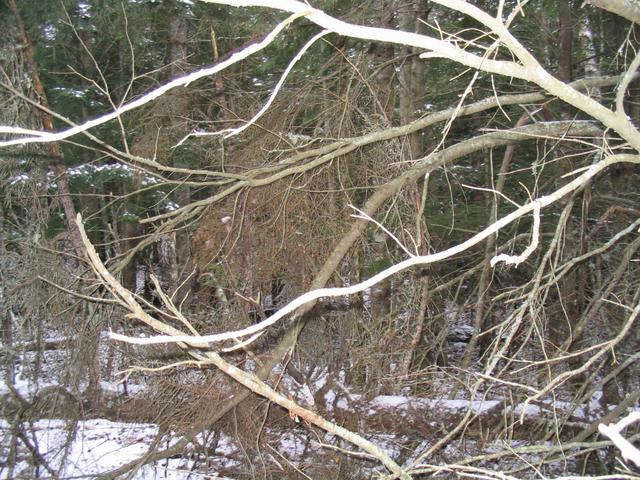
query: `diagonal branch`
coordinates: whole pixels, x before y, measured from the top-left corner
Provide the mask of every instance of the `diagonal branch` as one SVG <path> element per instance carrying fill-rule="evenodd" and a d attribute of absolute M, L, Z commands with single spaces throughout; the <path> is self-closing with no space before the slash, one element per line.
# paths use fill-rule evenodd
<path fill-rule="evenodd" d="M 432 52 L 466 66 L 482 71 L 520 79 L 534 83 L 545 90 L 603 123 L 607 127 L 613 129 L 634 148 L 640 151 L 640 133 L 628 118 L 618 115 L 587 95 L 580 92 L 552 75 L 532 56 L 530 52 L 511 35 L 502 21 L 492 17 L 470 3 L 462 0 L 433 0 L 440 4 L 470 16 L 490 29 L 515 56 L 520 62 L 492 60 L 468 52 L 452 41 L 441 40 L 420 34 L 383 28 L 351 24 L 332 17 L 318 9 L 311 8 L 305 3 L 295 0 L 201 0 L 206 2 L 236 6 L 260 6 L 299 14 L 323 28 L 348 37 L 396 44 L 425 49 L 428 57 L 433 57 Z"/>
<path fill-rule="evenodd" d="M 210 350 L 196 350 L 208 348 L 206 343 L 198 340 L 197 336 L 192 336 L 190 341 L 186 342 L 192 348 L 187 351 L 194 358 L 214 365 L 239 383 L 255 393 L 268 399 L 289 411 L 293 418 L 298 417 L 357 446 L 378 460 L 391 472 L 400 478 L 406 480 L 411 479 L 396 462 L 384 451 L 378 446 L 359 435 L 329 421 L 320 415 L 299 405 L 292 400 L 277 392 L 254 374 L 244 371 L 226 361 L 217 353 Z M 152 317 L 144 311 L 131 292 L 122 286 L 120 282 L 114 278 L 104 265 L 88 238 L 80 214 L 77 221 L 93 270 L 113 295 L 123 300 L 130 312 L 128 316 L 136 319 L 152 327 L 157 331 L 162 332 L 175 338 L 185 338 L 184 332 Z"/>
<path fill-rule="evenodd" d="M 60 141 L 118 118 L 125 113 L 140 107 L 158 98 L 177 87 L 185 87 L 194 81 L 215 74 L 265 48 L 272 42 L 281 31 L 296 19 L 304 15 L 304 12 L 295 13 L 279 24 L 261 41 L 251 45 L 232 55 L 227 59 L 212 66 L 195 71 L 189 74 L 175 79 L 133 101 L 126 104 L 106 114 L 77 126 L 57 132 L 30 132 L 30 136 L 0 142 L 0 147 L 15 145 L 23 145 L 31 143 L 46 143 Z M 14 127 L 0 126 L 0 133 L 17 133 Z M 26 133 L 23 128 L 19 133 Z"/>

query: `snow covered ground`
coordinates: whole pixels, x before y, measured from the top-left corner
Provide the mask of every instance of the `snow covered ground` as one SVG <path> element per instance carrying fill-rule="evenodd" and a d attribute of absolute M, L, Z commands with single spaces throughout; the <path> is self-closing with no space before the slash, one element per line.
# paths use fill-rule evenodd
<path fill-rule="evenodd" d="M 73 478 L 86 477 L 111 470 L 143 455 L 157 433 L 158 427 L 154 425 L 117 423 L 99 419 L 87 420 L 74 424 L 66 421 L 55 419 L 46 419 L 22 425 L 32 445 L 59 477 Z M 16 454 L 16 470 L 11 474 L 5 461 L 0 472 L 0 479 L 17 478 L 29 478 L 34 472 L 27 455 L 26 448 L 21 443 Z M 0 430 L 2 458 L 8 459 L 10 455 L 11 425 L 2 419 L 0 423 Z M 178 460 L 171 462 L 161 473 L 162 478 L 173 479 L 185 478 L 184 469 L 189 466 Z M 160 477 L 158 469 L 145 466 L 137 474 L 135 478 L 139 479 Z M 40 468 L 40 473 L 47 477 L 45 468 Z"/>
<path fill-rule="evenodd" d="M 331 380 L 326 370 L 321 370 L 307 383 L 300 384 L 280 367 L 276 369 L 281 389 L 304 406 L 316 410 L 341 423 L 339 416 L 355 421 L 355 428 L 401 463 L 408 465 L 437 441 L 469 409 L 476 415 L 494 415 L 498 418 L 514 417 L 533 420 L 545 417 L 556 418 L 569 411 L 571 420 L 579 429 L 604 415 L 599 392 L 586 404 L 574 409 L 570 402 L 557 400 L 553 403 L 518 404 L 514 405 L 495 395 L 490 398 L 465 399 L 463 390 L 457 399 L 447 400 L 447 392 L 439 392 L 436 398 L 405 395 L 381 395 L 371 398 L 350 391 L 341 373 Z M 344 478 L 369 478 L 382 469 L 377 462 L 340 455 L 338 449 L 354 449 L 332 436 L 291 421 L 290 425 L 280 423 L 277 429 L 265 422 L 261 431 L 260 445 L 246 445 L 228 429 L 215 432 L 215 443 L 200 437 L 201 449 L 190 448 L 181 456 L 142 466 L 133 472 L 133 479 L 250 478 L 262 471 L 264 478 L 304 478 L 297 470 L 312 478 L 326 478 L 327 472 L 342 472 Z M 10 417 L 0 421 L 0 479 L 45 477 L 88 478 L 114 469 L 143 457 L 158 437 L 158 425 L 147 423 L 124 423 L 95 418 L 81 420 L 43 419 L 19 423 L 25 438 L 19 438 Z M 16 363 L 14 387 L 26 400 L 33 400 L 37 392 L 48 386 L 61 385 L 60 368 L 64 362 L 62 349 L 43 352 L 45 366 L 37 376 L 33 375 L 31 353 L 27 352 Z M 527 445 L 522 439 L 501 440 L 487 443 L 470 435 L 461 443 L 456 441 L 442 451 L 440 461 L 454 461 L 484 452 L 495 452 Z M 130 380 L 126 394 L 118 381 L 102 382 L 103 391 L 123 399 L 145 394 L 146 385 Z M 170 433 L 164 435 L 157 446 L 160 450 L 171 445 L 179 438 Z M 0 382 L 0 402 L 10 399 L 12 394 L 6 384 Z M 567 474 L 576 467 L 569 462 L 564 462 L 557 474 Z M 33 466 L 34 450 L 48 468 Z M 533 454 L 526 459 L 535 462 Z"/>
<path fill-rule="evenodd" d="M 32 447 L 18 440 L 16 450 L 12 454 L 13 427 L 5 420 L 0 420 L 0 479 L 46 477 L 53 472 L 60 478 L 88 478 L 114 469 L 144 456 L 155 442 L 159 426 L 152 424 L 115 422 L 102 419 L 90 419 L 76 422 L 57 419 L 42 419 L 31 422 L 22 422 L 21 427 Z M 243 479 L 247 477 L 247 463 L 264 463 L 272 471 L 287 472 L 291 465 L 311 473 L 314 467 L 325 468 L 332 460 L 333 448 L 352 448 L 330 435 L 319 432 L 313 433 L 305 427 L 292 422 L 290 429 L 280 430 L 264 428 L 262 438 L 267 447 L 257 454 L 248 454 L 239 440 L 225 433 L 219 433 L 214 448 L 209 450 L 206 458 L 188 452 L 179 458 L 171 458 L 139 468 L 130 479 L 144 479 L 229 478 L 230 472 L 238 471 Z M 470 407 L 474 413 L 482 414 L 501 405 L 500 400 L 438 400 L 398 395 L 380 395 L 361 405 L 359 396 L 352 396 L 353 404 L 341 399 L 335 408 L 348 411 L 362 419 L 390 415 L 400 423 L 407 422 L 413 417 L 423 417 L 425 431 L 419 430 L 412 436 L 397 432 L 373 432 L 366 436 L 398 460 L 408 464 L 437 440 L 438 423 L 430 421 L 460 415 Z M 452 445 L 443 451 L 443 458 L 453 461 L 480 449 L 480 445 L 472 439 L 466 439 L 464 445 Z M 380 468 L 375 462 L 359 461 L 355 459 L 352 466 L 357 465 L 358 476 L 352 478 L 367 478 Z M 52 471 L 34 468 L 30 448 L 36 449 Z M 541 416 L 548 406 L 518 408 L 528 416 Z M 157 447 L 161 449 L 172 445 L 177 438 L 169 433 L 163 436 Z M 491 445 L 483 445 L 484 451 L 504 449 L 503 441 Z M 514 439 L 507 447 L 514 448 L 525 444 Z M 13 456 L 14 471 L 9 471 L 8 462 Z M 555 409 L 565 408 L 569 405 L 558 404 Z M 288 377 L 285 383 L 293 384 L 294 380 Z"/>
<path fill-rule="evenodd" d="M 158 425 L 114 422 L 101 419 L 86 420 L 76 423 L 55 419 L 45 419 L 22 425 L 29 440 L 56 475 L 61 478 L 88 478 L 114 469 L 143 456 L 152 444 L 158 432 Z M 194 461 L 187 458 L 171 458 L 152 465 L 143 465 L 131 478 L 138 480 L 153 479 L 175 480 L 193 478 L 228 478 L 223 476 L 219 477 L 213 467 L 205 472 L 194 470 Z M 7 463 L 10 454 L 11 442 L 11 426 L 2 419 L 0 427 L 0 479 L 33 478 L 37 473 L 29 460 L 29 456 L 24 445 L 20 443 L 15 456 L 15 471 L 10 472 Z M 219 442 L 219 451 L 225 453 L 225 440 Z M 47 478 L 50 473 L 40 466 L 39 473 Z M 172 442 L 163 441 L 162 447 L 168 447 Z"/>

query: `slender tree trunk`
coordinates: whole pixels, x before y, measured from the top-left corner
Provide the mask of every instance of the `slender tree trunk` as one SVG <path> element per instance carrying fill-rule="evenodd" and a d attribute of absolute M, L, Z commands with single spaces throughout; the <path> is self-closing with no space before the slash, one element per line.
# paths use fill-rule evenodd
<path fill-rule="evenodd" d="M 191 292 L 195 279 L 191 245 L 191 237 L 189 231 L 184 228 L 176 232 L 174 249 L 175 253 L 175 262 L 176 268 L 173 274 L 173 289 L 177 289 L 174 294 L 176 304 L 181 305 L 183 309 L 187 310 L 191 301 Z M 176 14 L 169 17 L 169 44 L 172 76 L 182 75 L 188 69 L 187 58 L 187 40 L 188 26 L 183 15 Z M 179 132 L 186 129 L 180 127 L 179 122 L 188 115 L 190 107 L 190 98 L 183 92 L 177 90 L 171 99 L 171 107 L 169 111 L 169 124 Z M 189 186 L 183 185 L 176 192 L 177 203 L 182 207 L 191 203 L 191 190 Z M 181 161 L 177 161 L 173 164 L 177 167 L 187 168 L 190 166 Z"/>
<path fill-rule="evenodd" d="M 373 87 L 376 98 L 377 107 L 380 109 L 379 113 L 383 116 L 387 124 L 392 124 L 396 105 L 395 70 L 395 47 L 391 44 L 372 43 L 369 52 L 369 63 L 372 67 L 373 74 L 371 83 Z M 379 26 L 389 28 L 395 28 L 394 13 L 396 9 L 396 0 L 377 0 L 373 6 L 380 14 Z"/>
<path fill-rule="evenodd" d="M 572 0 L 557 0 L 558 16 L 558 38 L 559 44 L 558 71 L 558 75 L 561 80 L 566 82 L 570 82 L 572 78 L 572 54 L 573 34 L 574 20 L 572 14 Z"/>
<path fill-rule="evenodd" d="M 592 24 L 592 20 L 590 16 L 585 16 L 582 22 L 580 22 L 580 29 L 579 36 L 581 48 L 586 58 L 584 65 L 584 78 L 597 77 L 602 75 L 599 61 L 599 57 L 595 45 Z M 598 101 L 602 101 L 601 92 L 599 88 L 591 88 L 589 94 Z"/>
<path fill-rule="evenodd" d="M 385 124 L 389 125 L 393 124 L 397 100 L 396 89 L 395 57 L 396 53 L 393 45 L 387 44 L 373 43 L 369 52 L 369 62 L 373 69 L 373 74 L 371 83 L 375 97 L 374 111 L 378 111 Z M 372 287 L 370 293 L 371 318 L 376 321 L 387 316 L 391 310 L 391 280 L 387 279 Z M 395 28 L 394 12 L 396 11 L 396 0 L 380 0 L 375 3 L 375 8 L 380 13 L 379 26 Z M 388 257 L 387 239 L 385 234 L 376 235 L 376 240 L 372 245 L 372 256 L 377 264 L 385 264 Z"/>
<path fill-rule="evenodd" d="M 47 143 L 47 152 L 52 161 L 52 168 L 57 186 L 60 200 L 67 222 L 68 233 L 76 263 L 87 258 L 79 228 L 76 222 L 77 212 L 71 196 L 68 178 L 68 174 L 61 148 L 57 142 Z M 30 70 L 33 88 L 43 108 L 49 109 L 49 105 L 46 92 L 40 78 L 38 65 L 35 59 L 35 48 L 27 33 L 15 0 L 8 0 L 9 6 L 15 18 L 19 33 L 25 48 L 25 57 Z M 91 401 L 97 403 L 101 395 L 100 386 L 100 368 L 89 368 L 89 382 L 88 393 Z M 40 119 L 44 130 L 54 132 L 53 120 L 51 115 L 45 111 L 34 108 L 34 117 Z M 89 340 L 94 349 L 90 355 L 94 362 L 99 350 L 99 340 L 100 328 L 92 330 L 93 338 Z"/>
<path fill-rule="evenodd" d="M 409 47 L 405 47 L 402 52 L 402 64 L 399 77 L 399 102 L 400 124 L 405 125 L 419 118 L 423 105 L 423 99 L 426 93 L 424 86 L 424 71 L 426 63 L 418 57 L 418 52 Z M 424 268 L 416 277 L 418 285 L 419 299 L 415 325 L 411 334 L 408 347 L 400 363 L 399 374 L 401 378 L 408 378 L 412 362 L 425 330 L 429 321 L 428 307 L 431 302 L 431 297 L 429 293 L 430 277 L 429 268 Z M 416 211 L 416 245 L 420 254 L 426 253 L 429 247 L 428 233 L 425 227 L 424 216 L 424 210 L 428 188 L 428 179 L 422 178 L 415 183 L 414 192 Z M 415 0 L 402 5 L 398 11 L 398 19 L 402 30 L 421 33 L 424 22 L 428 19 L 429 11 L 425 1 L 421 0 Z M 418 131 L 407 135 L 403 150 L 403 160 L 410 162 L 424 155 L 424 148 L 422 138 L 422 133 Z M 446 359 L 440 358 L 440 346 L 434 338 L 435 361 L 446 363 Z M 433 326 L 432 331 L 441 330 L 445 325 Z M 397 388 L 401 388 L 402 384 L 398 384 Z"/>
<path fill-rule="evenodd" d="M 495 254 L 497 235 L 492 235 L 486 239 L 483 265 L 478 286 L 478 295 L 474 315 L 473 333 L 469 343 L 465 349 L 460 367 L 467 370 L 470 366 L 473 354 L 479 342 L 479 336 L 485 328 L 487 304 L 490 298 L 488 294 L 494 269 L 490 265 L 490 260 Z M 501 198 L 500 195 L 504 189 L 508 172 L 515 153 L 515 145 L 506 146 L 500 169 L 494 188 L 496 193 L 491 197 L 489 224 L 496 221 Z M 515 127 L 526 125 L 530 121 L 530 117 L 526 112 L 516 122 Z M 493 339 L 485 335 L 481 343 L 481 350 L 486 350 Z M 450 396 L 454 399 L 457 388 Z M 488 168 L 490 175 L 493 173 L 491 168 Z"/>
<path fill-rule="evenodd" d="M 67 221 L 68 231 L 75 255 L 80 258 L 84 258 L 84 248 L 76 220 L 77 213 L 70 194 L 67 171 L 61 149 L 57 142 L 52 142 L 48 144 L 48 155 L 52 160 L 60 199 Z M 35 48 L 27 33 L 15 0 L 6 0 L 14 16 L 21 40 L 25 49 L 25 58 L 31 72 L 32 86 L 34 91 L 37 96 L 42 107 L 48 109 L 49 105 L 46 93 L 40 79 L 38 66 L 35 57 Z M 54 132 L 53 120 L 50 114 L 42 110 L 34 108 L 34 118 L 40 118 L 44 131 Z"/>

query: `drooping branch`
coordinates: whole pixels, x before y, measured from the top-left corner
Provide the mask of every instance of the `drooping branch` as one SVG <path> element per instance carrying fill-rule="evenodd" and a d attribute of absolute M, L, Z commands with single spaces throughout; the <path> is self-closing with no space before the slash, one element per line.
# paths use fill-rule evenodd
<path fill-rule="evenodd" d="M 388 470 L 402 479 L 409 480 L 410 478 L 398 464 L 384 451 L 379 447 L 361 436 L 327 420 L 319 414 L 303 407 L 276 391 L 255 375 L 236 367 L 225 360 L 217 353 L 207 349 L 206 343 L 199 341 L 195 335 L 189 343 L 185 344 L 187 353 L 204 364 L 212 364 L 251 391 L 268 399 L 289 411 L 292 417 L 302 419 L 307 423 L 312 424 L 353 444 L 380 461 Z M 151 316 L 145 311 L 132 293 L 128 290 L 110 273 L 102 262 L 88 238 L 82 222 L 82 218 L 78 214 L 77 223 L 93 270 L 102 283 L 115 297 L 120 299 L 129 311 L 129 316 L 150 326 L 155 330 L 176 337 L 185 337 L 184 332 L 166 323 Z"/>
<path fill-rule="evenodd" d="M 57 142 L 118 118 L 125 113 L 132 111 L 164 95 L 174 88 L 185 87 L 197 80 L 215 74 L 261 50 L 269 45 L 283 29 L 303 14 L 295 13 L 279 24 L 261 41 L 251 45 L 232 55 L 227 59 L 207 68 L 201 69 L 184 76 L 175 79 L 149 92 L 137 99 L 125 104 L 109 113 L 77 126 L 57 132 L 44 132 L 30 131 L 20 128 L 5 126 L 0 126 L 0 133 L 11 134 L 24 134 L 28 132 L 29 136 L 0 142 L 0 147 L 15 145 L 23 145 L 31 143 L 42 143 Z"/>
<path fill-rule="evenodd" d="M 141 223 L 151 223 L 181 216 L 190 210 L 191 214 L 183 217 L 182 222 L 197 214 L 193 207 L 204 207 L 214 204 L 240 188 L 265 186 L 292 175 L 308 172 L 335 159 L 348 154 L 360 148 L 377 143 L 394 139 L 422 130 L 439 123 L 470 115 L 500 107 L 541 102 L 548 98 L 543 92 L 507 95 L 497 97 L 493 96 L 461 107 L 453 107 L 427 115 L 406 125 L 379 130 L 355 137 L 342 139 L 324 146 L 297 153 L 282 160 L 276 165 L 254 169 L 241 176 L 235 175 L 240 184 L 231 184 L 232 180 L 223 183 L 228 187 L 215 195 L 172 211 L 143 219 Z M 595 78 L 582 79 L 570 84 L 578 90 L 615 85 L 620 81 L 619 75 Z M 190 175 L 199 175 L 198 171 L 190 171 Z M 310 158 L 314 159 L 304 163 L 303 161 Z M 212 171 L 207 174 L 213 175 Z"/>
<path fill-rule="evenodd" d="M 322 11 L 296 0 L 201 0 L 206 2 L 238 6 L 260 6 L 299 14 L 323 28 L 348 37 L 402 45 L 425 49 L 428 57 L 434 57 L 433 53 L 461 64 L 482 71 L 520 79 L 534 83 L 550 94 L 559 98 L 596 119 L 615 131 L 634 148 L 640 151 L 640 133 L 627 116 L 609 109 L 587 95 L 580 92 L 550 74 L 508 30 L 502 21 L 491 16 L 468 2 L 460 0 L 433 0 L 437 3 L 470 16 L 487 27 L 490 34 L 497 35 L 502 42 L 520 62 L 510 61 L 491 60 L 483 56 L 472 54 L 460 47 L 453 41 L 441 40 L 419 34 L 389 29 L 351 24 L 332 17 Z"/>
<path fill-rule="evenodd" d="M 527 104 L 544 101 L 546 97 L 543 92 L 535 93 L 508 95 L 487 98 L 461 107 L 452 107 L 426 116 L 403 126 L 389 128 L 342 140 L 320 147 L 297 153 L 281 161 L 277 165 L 258 168 L 236 178 L 225 182 L 226 187 L 212 196 L 163 214 L 141 220 L 144 223 L 165 221 L 155 232 L 143 239 L 122 258 L 114 268 L 116 272 L 122 270 L 138 252 L 155 242 L 159 236 L 200 215 L 205 207 L 215 204 L 244 187 L 258 187 L 267 185 L 292 175 L 308 172 L 335 159 L 366 146 L 404 136 L 436 124 L 450 120 L 454 114 L 458 118 L 496 108 L 502 108 L 509 105 Z M 578 80 L 569 85 L 579 90 L 615 85 L 620 80 L 619 75 Z M 190 175 L 198 175 L 201 173 L 191 170 Z M 303 161 L 310 158 L 314 159 L 303 164 Z"/>

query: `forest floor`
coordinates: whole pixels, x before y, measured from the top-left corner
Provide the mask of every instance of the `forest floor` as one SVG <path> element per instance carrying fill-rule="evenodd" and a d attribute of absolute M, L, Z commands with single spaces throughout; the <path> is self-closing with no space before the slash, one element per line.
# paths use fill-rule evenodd
<path fill-rule="evenodd" d="M 556 399 L 554 403 L 515 404 L 497 393 L 483 394 L 484 398 L 466 399 L 463 388 L 453 400 L 445 378 L 434 373 L 434 394 L 429 396 L 410 393 L 368 396 L 352 393 L 340 380 L 320 371 L 309 383 L 301 384 L 280 368 L 280 389 L 302 404 L 350 429 L 361 432 L 403 465 L 413 464 L 420 455 L 451 431 L 469 409 L 475 419 L 462 435 L 439 452 L 434 460 L 439 464 L 453 463 L 481 454 L 487 455 L 532 445 L 550 445 L 553 438 L 552 424 L 562 422 L 575 435 L 604 414 L 600 396 L 596 394 L 588 404 L 575 406 L 568 400 Z M 125 421 L 116 421 L 117 407 L 105 415 L 78 411 L 70 415 L 67 409 L 49 410 L 50 415 L 29 415 L 15 406 L 17 395 L 33 404 L 42 392 L 61 384 L 61 371 L 66 361 L 66 349 L 53 349 L 42 352 L 38 377 L 33 376 L 35 357 L 29 352 L 16 362 L 12 389 L 5 382 L 0 385 L 3 418 L 0 422 L 0 479 L 41 477 L 90 478 L 142 457 L 152 448 L 161 449 L 170 446 L 180 435 L 172 428 L 144 422 L 145 415 L 128 414 Z M 283 410 L 263 402 L 264 417 L 252 426 L 255 437 L 252 442 L 237 434 L 242 422 L 228 422 L 218 430 L 195 438 L 202 448 L 192 448 L 178 458 L 169 458 L 138 468 L 129 478 L 142 479 L 231 478 L 368 478 L 381 472 L 379 464 L 361 455 L 344 455 L 354 447 L 326 433 L 303 424 Z M 122 382 L 102 382 L 103 398 L 120 406 L 137 400 L 144 410 L 149 386 L 131 377 L 124 391 Z M 499 457 L 474 464 L 496 471 L 515 469 L 548 458 L 548 452 L 522 453 L 520 461 L 509 463 Z M 568 450 L 545 466 L 544 475 L 548 477 L 579 473 Z M 32 465 L 33 452 L 42 459 L 40 468 Z M 444 471 L 438 478 L 448 478 Z"/>

